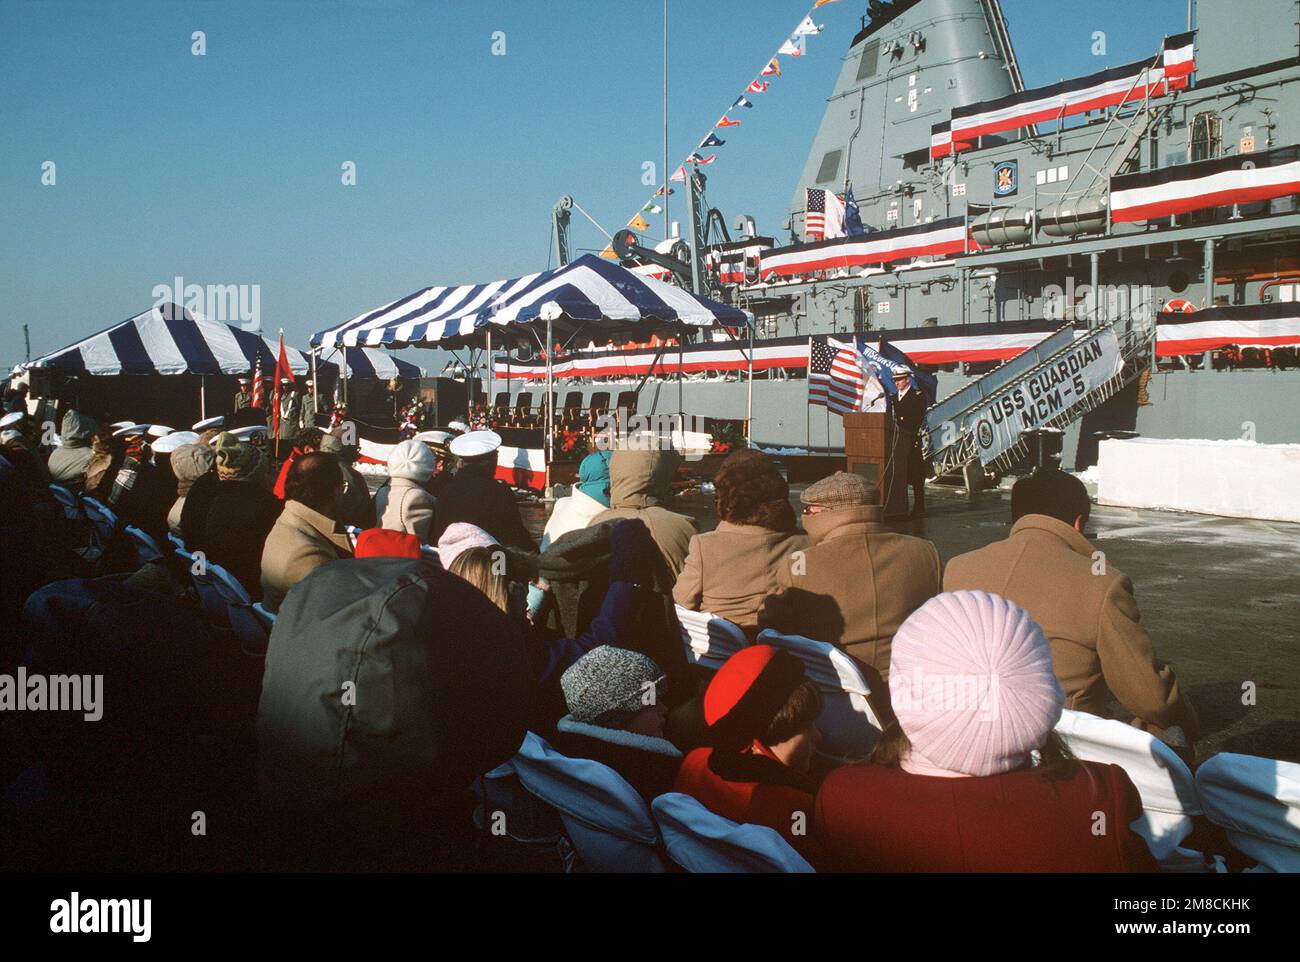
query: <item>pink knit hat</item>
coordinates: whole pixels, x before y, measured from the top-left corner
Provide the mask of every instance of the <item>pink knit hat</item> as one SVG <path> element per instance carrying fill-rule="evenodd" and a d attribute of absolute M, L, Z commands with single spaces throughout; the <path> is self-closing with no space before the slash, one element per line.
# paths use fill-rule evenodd
<path fill-rule="evenodd" d="M 450 570 L 451 565 L 457 556 L 473 547 L 495 547 L 499 542 L 487 532 L 477 526 L 463 522 L 457 522 L 448 526 L 440 538 L 437 546 L 441 563 L 444 569 Z"/>
<path fill-rule="evenodd" d="M 1065 696 L 1054 674 L 1049 644 L 1041 629 L 1027 612 L 1002 597 L 979 591 L 960 591 L 937 595 L 910 616 L 894 636 L 891 648 L 890 689 L 893 708 L 912 747 L 902 767 L 912 773 L 955 777 L 993 775 L 1023 766 L 1031 751 L 1040 748 L 1061 716 Z"/>

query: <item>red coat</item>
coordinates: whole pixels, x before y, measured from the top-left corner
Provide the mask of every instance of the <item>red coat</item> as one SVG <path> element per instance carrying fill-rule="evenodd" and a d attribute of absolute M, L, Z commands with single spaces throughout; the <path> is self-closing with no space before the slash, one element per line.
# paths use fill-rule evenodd
<path fill-rule="evenodd" d="M 681 764 L 673 790 L 692 796 L 711 811 L 735 822 L 764 825 L 776 830 L 811 862 L 817 862 L 820 855 L 812 836 L 814 797 L 811 784 L 770 755 L 727 756 L 710 764 L 713 749 L 700 747 L 689 753 Z M 717 772 L 717 767 L 731 777 L 725 778 Z"/>
<path fill-rule="evenodd" d="M 1144 841 L 1128 825 L 1141 814 L 1140 796 L 1124 771 L 1116 765 L 1083 762 L 1072 777 L 1053 781 L 1029 769 L 986 777 L 948 778 L 910 774 L 900 769 L 868 765 L 843 766 L 827 775 L 816 798 L 815 837 L 838 870 L 892 872 L 1117 872 L 1156 871 L 1156 866 Z"/>

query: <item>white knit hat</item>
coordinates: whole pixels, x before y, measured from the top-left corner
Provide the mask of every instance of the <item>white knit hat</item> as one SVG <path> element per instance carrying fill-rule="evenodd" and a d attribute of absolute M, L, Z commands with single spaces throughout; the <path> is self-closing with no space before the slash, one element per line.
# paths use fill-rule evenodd
<path fill-rule="evenodd" d="M 393 447 L 387 459 L 389 477 L 409 480 L 419 483 L 427 481 L 433 474 L 437 466 L 436 457 L 430 448 L 422 442 L 414 439 L 409 439 L 399 443 Z"/>

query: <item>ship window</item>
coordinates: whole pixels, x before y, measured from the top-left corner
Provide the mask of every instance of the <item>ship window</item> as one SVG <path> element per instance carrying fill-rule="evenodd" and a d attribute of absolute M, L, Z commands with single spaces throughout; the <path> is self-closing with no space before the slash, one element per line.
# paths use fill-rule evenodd
<path fill-rule="evenodd" d="M 859 63 L 856 80 L 862 81 L 875 75 L 877 71 L 880 41 L 874 39 L 864 47 Z"/>
<path fill-rule="evenodd" d="M 1220 156 L 1222 143 L 1222 120 L 1212 112 L 1204 112 L 1194 117 L 1189 138 L 1189 160 L 1195 162 Z"/>
<path fill-rule="evenodd" d="M 816 183 L 829 183 L 837 180 L 842 150 L 836 149 L 825 153 L 816 178 Z"/>

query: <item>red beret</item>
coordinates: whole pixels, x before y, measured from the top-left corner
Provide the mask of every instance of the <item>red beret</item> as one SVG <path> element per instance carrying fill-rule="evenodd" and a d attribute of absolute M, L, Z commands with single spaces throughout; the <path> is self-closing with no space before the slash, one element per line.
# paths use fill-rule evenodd
<path fill-rule="evenodd" d="M 421 555 L 419 538 L 412 534 L 379 528 L 364 530 L 357 538 L 355 554 L 356 558 L 377 557 L 394 557 L 418 559 Z"/>
<path fill-rule="evenodd" d="M 704 718 L 709 730 L 709 741 L 714 747 L 726 751 L 742 749 L 763 735 L 788 698 L 805 678 L 803 663 L 789 652 L 767 645 L 755 645 L 743 649 L 730 657 L 714 676 L 705 692 L 703 703 Z"/>

